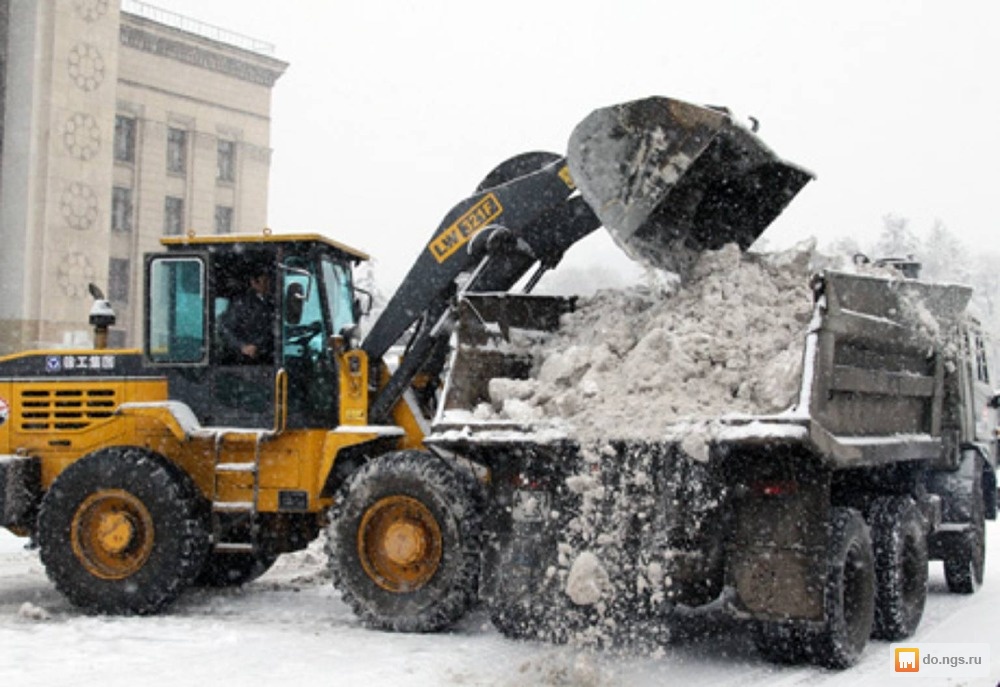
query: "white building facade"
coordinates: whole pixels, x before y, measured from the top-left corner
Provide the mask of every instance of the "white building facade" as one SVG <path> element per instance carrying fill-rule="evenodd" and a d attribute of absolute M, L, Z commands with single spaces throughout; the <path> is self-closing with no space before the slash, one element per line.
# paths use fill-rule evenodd
<path fill-rule="evenodd" d="M 270 143 L 271 90 L 288 65 L 272 57 L 272 46 L 131 0 L 49 0 L 0 0 L 0 33 L 2 37 L 2 163 L 0 177 L 0 354 L 38 347 L 86 347 L 90 344 L 88 283 L 104 289 L 118 312 L 118 325 L 112 330 L 111 345 L 137 346 L 141 337 L 142 255 L 157 250 L 163 235 L 259 231 L 266 225 Z"/>

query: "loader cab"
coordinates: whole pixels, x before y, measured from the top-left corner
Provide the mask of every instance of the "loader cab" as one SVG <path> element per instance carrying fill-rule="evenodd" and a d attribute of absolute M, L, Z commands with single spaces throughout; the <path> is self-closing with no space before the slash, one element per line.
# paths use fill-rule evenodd
<path fill-rule="evenodd" d="M 368 256 L 319 236 L 289 236 L 284 235 L 164 238 L 165 252 L 146 255 L 145 362 L 167 376 L 170 399 L 187 403 L 203 425 L 262 429 L 336 426 L 338 418 L 338 381 L 330 340 L 353 326 L 357 317 L 352 280 L 352 266 Z"/>

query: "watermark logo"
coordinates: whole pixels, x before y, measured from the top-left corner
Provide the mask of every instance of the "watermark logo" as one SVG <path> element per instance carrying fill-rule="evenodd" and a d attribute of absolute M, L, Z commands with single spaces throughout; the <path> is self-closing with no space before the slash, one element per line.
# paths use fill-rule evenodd
<path fill-rule="evenodd" d="M 919 672 L 920 668 L 919 658 L 920 654 L 919 648 L 911 647 L 894 648 L 894 671 L 897 673 L 912 673 Z"/>
<path fill-rule="evenodd" d="M 900 678 L 968 678 L 989 677 L 991 667 L 989 643 L 922 643 L 918 644 L 891 644 L 891 675 Z"/>

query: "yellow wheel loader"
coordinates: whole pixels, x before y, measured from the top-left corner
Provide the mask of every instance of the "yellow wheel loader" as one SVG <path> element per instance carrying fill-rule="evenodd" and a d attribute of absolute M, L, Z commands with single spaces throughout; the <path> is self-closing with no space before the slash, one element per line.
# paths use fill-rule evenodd
<path fill-rule="evenodd" d="M 190 585 L 242 584 L 265 572 L 279 554 L 304 547 L 328 525 L 333 580 L 356 613 L 372 627 L 410 631 L 437 630 L 459 619 L 478 596 L 487 468 L 455 452 L 423 445 L 436 407 L 460 295 L 506 292 L 523 283 L 528 292 L 572 245 L 604 223 L 626 249 L 643 260 L 717 247 L 734 240 L 746 249 L 811 176 L 779 159 L 725 112 L 654 97 L 595 111 L 574 134 L 568 154 L 526 153 L 502 163 L 444 217 L 397 291 L 364 338 L 357 327 L 370 298 L 354 286 L 351 269 L 367 255 L 318 235 L 190 236 L 164 238 L 164 251 L 145 257 L 145 335 L 140 349 L 38 350 L 0 358 L 0 525 L 36 540 L 49 577 L 74 604 L 91 612 L 141 614 L 160 611 Z M 113 320 L 106 302 L 98 301 L 90 319 L 100 333 Z M 401 341 L 406 345 L 401 360 L 386 363 L 387 352 Z"/>

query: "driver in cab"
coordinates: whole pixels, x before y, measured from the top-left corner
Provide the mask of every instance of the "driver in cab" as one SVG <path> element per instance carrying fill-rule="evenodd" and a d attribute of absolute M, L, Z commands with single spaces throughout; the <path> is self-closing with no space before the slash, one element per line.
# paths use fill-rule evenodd
<path fill-rule="evenodd" d="M 220 324 L 220 333 L 228 349 L 236 353 L 238 364 L 263 364 L 272 363 L 274 358 L 274 322 L 275 306 L 270 273 L 263 271 L 257 271 L 248 279 L 248 288 L 232 300 L 229 307 L 222 316 Z"/>

